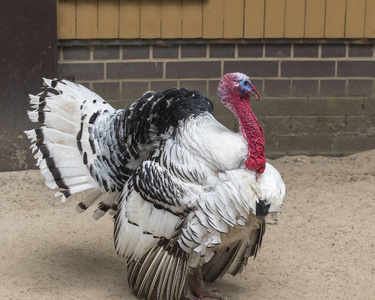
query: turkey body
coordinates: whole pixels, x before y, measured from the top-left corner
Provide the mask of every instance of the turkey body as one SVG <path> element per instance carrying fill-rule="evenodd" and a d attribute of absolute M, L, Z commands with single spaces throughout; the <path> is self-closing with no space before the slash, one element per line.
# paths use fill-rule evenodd
<path fill-rule="evenodd" d="M 230 131 L 213 118 L 213 104 L 202 93 L 183 89 L 170 89 L 159 93 L 147 92 L 128 109 L 115 110 L 99 96 L 80 85 L 64 80 L 45 80 L 45 88 L 38 96 L 29 96 L 33 110 L 28 113 L 31 121 L 43 123 L 43 127 L 25 132 L 31 140 L 37 163 L 46 179 L 46 185 L 54 189 L 58 189 L 63 201 L 73 194 L 88 190 L 93 191 L 84 202 L 79 203 L 77 211 L 83 211 L 96 202 L 100 204 L 94 215 L 96 219 L 109 211 L 115 214 L 114 240 L 117 253 L 126 258 L 128 269 L 128 283 L 138 297 L 149 299 L 180 299 L 189 269 L 200 269 L 206 280 L 212 281 L 226 273 L 235 275 L 242 270 L 250 256 L 255 256 L 261 244 L 266 225 L 264 217 L 270 212 L 279 212 L 285 196 L 285 186 L 278 171 L 267 163 L 261 172 L 247 168 L 249 144 L 243 134 Z"/>

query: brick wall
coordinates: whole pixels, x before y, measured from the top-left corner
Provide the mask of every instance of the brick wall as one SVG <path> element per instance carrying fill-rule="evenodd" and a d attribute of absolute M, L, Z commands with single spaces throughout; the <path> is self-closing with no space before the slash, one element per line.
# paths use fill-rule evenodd
<path fill-rule="evenodd" d="M 273 157 L 288 154 L 303 154 L 342 155 L 375 148 L 375 52 L 373 44 L 323 43 L 263 43 L 259 42 L 251 44 L 237 43 L 181 44 L 177 43 L 142 45 L 71 46 L 67 43 L 59 46 L 59 76 L 75 76 L 76 81 L 84 84 L 95 91 L 117 108 L 121 108 L 127 106 L 147 90 L 161 90 L 171 87 L 185 87 L 198 90 L 209 96 L 214 101 L 216 118 L 230 128 L 236 130 L 238 126 L 235 118 L 222 107 L 217 100 L 216 89 L 218 82 L 222 75 L 228 72 L 243 72 L 249 75 L 262 97 L 259 103 L 252 102 L 252 107 L 265 131 L 267 155 Z"/>

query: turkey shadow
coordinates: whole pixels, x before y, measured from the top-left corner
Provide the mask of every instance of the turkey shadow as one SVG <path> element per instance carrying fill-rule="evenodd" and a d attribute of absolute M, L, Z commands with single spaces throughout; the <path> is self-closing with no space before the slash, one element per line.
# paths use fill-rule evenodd
<path fill-rule="evenodd" d="M 95 291 L 109 295 L 131 295 L 127 282 L 127 273 L 125 260 L 117 256 L 114 249 L 112 253 L 106 250 L 94 249 L 87 247 L 73 247 L 70 245 L 60 245 L 57 247 L 46 247 L 37 252 L 30 254 L 24 269 L 28 274 L 23 276 L 30 276 L 34 282 L 35 289 L 43 289 L 55 290 L 60 293 L 66 291 L 78 290 L 82 292 L 95 293 Z"/>

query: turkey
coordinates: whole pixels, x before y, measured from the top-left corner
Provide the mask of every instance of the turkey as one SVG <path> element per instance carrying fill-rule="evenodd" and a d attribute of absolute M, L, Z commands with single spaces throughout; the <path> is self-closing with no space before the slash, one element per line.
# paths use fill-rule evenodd
<path fill-rule="evenodd" d="M 62 79 L 44 80 L 44 90 L 36 96 L 31 95 L 30 100 L 33 110 L 28 113 L 31 121 L 43 123 L 43 127 L 25 132 L 32 143 L 31 147 L 48 187 L 58 189 L 63 201 L 74 194 L 89 190 L 85 201 L 78 204 L 77 211 L 82 212 L 95 203 L 99 203 L 93 215 L 96 220 L 108 212 L 115 214 L 114 237 L 116 252 L 126 259 L 128 270 L 128 284 L 137 297 L 148 299 L 180 299 L 185 291 L 189 299 L 203 299 L 207 297 L 226 299 L 222 294 L 205 289 L 203 280 L 213 281 L 227 273 L 235 275 L 242 271 L 249 257 L 255 256 L 261 245 L 266 226 L 265 217 L 270 213 L 280 213 L 286 193 L 286 188 L 278 171 L 266 161 L 263 131 L 250 108 L 250 95 L 259 100 L 259 94 L 246 75 L 239 73 L 231 73 L 223 76 L 218 87 L 218 93 L 221 103 L 233 112 L 239 120 L 241 133 L 234 133 L 214 119 L 212 102 L 199 92 L 175 88 L 160 92 L 147 92 L 127 109 L 116 110 L 99 96 L 81 85 Z"/>

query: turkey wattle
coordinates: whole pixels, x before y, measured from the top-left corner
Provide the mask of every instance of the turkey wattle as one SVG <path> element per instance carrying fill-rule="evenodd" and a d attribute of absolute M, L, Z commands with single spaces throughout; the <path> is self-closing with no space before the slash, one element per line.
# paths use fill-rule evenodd
<path fill-rule="evenodd" d="M 94 218 L 99 218 L 109 210 L 115 214 L 114 240 L 117 253 L 126 258 L 128 266 L 128 283 L 137 296 L 149 299 L 180 299 L 184 286 L 188 287 L 190 299 L 199 299 L 206 297 L 225 298 L 219 294 L 204 289 L 202 279 L 212 281 L 226 273 L 235 275 L 242 270 L 250 256 L 255 256 L 261 244 L 265 228 L 265 217 L 269 212 L 276 213 L 280 211 L 285 195 L 285 186 L 278 171 L 265 161 L 263 132 L 250 108 L 250 94 L 259 99 L 259 94 L 246 75 L 239 73 L 233 73 L 224 75 L 217 90 L 221 102 L 237 116 L 242 133 L 234 133 L 216 121 L 213 115 L 213 104 L 201 93 L 184 89 L 170 89 L 159 93 L 147 92 L 128 109 L 115 110 L 99 96 L 80 85 L 64 80 L 44 80 L 45 90 L 37 96 L 29 96 L 33 111 L 28 112 L 31 121 L 43 123 L 43 127 L 25 132 L 31 140 L 37 163 L 46 180 L 46 185 L 53 189 L 59 188 L 64 202 L 70 195 L 87 190 L 93 191 L 84 202 L 79 203 L 77 209 L 81 212 L 94 203 L 99 201 L 99 206 L 94 213 Z M 189 270 L 193 270 L 193 279 L 189 284 L 185 281 Z"/>

